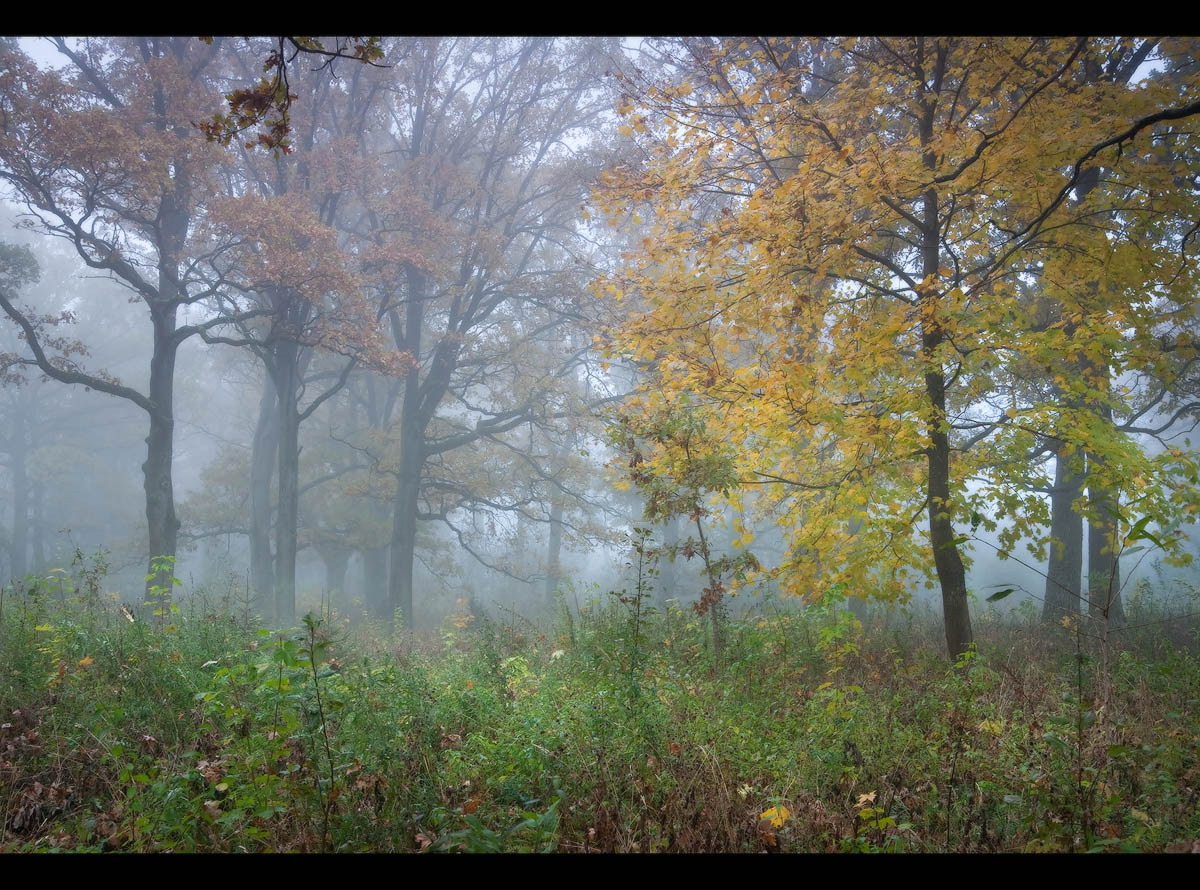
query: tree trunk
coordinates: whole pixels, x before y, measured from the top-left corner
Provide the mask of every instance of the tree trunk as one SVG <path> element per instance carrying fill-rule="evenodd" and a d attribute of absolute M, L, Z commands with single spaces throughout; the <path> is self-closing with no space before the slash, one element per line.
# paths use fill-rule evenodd
<path fill-rule="evenodd" d="M 273 615 L 275 583 L 271 539 L 272 517 L 271 486 L 278 448 L 279 428 L 276 389 L 271 375 L 266 373 L 253 445 L 250 487 L 251 523 L 249 535 L 252 585 L 256 606 L 262 615 Z"/>
<path fill-rule="evenodd" d="M 946 378 L 939 351 L 946 338 L 938 314 L 938 291 L 940 222 L 936 189 L 930 188 L 923 195 L 921 224 L 922 278 L 928 289 L 920 294 L 922 322 L 922 360 L 925 367 L 925 392 L 931 409 L 928 424 L 928 516 L 935 568 L 942 592 L 945 631 L 950 658 L 956 659 L 966 651 L 973 641 L 966 589 L 965 572 L 951 521 L 950 448 L 946 402 Z M 925 166 L 932 171 L 936 166 L 936 156 L 931 147 L 937 96 L 945 69 L 945 51 L 938 46 L 931 97 L 921 90 L 923 113 L 920 124 L 920 136 Z"/>
<path fill-rule="evenodd" d="M 1081 453 L 1060 440 L 1055 440 L 1051 443 L 1056 452 L 1056 467 L 1054 487 L 1051 492 L 1051 510 L 1050 551 L 1043 607 L 1043 618 L 1047 621 L 1057 621 L 1065 615 L 1076 615 L 1080 613 L 1081 593 L 1083 519 L 1073 506 L 1082 493 L 1082 477 L 1071 464 L 1082 459 Z"/>
<path fill-rule="evenodd" d="M 950 656 L 956 659 L 968 650 L 973 641 L 966 589 L 965 571 L 956 543 L 950 516 L 951 502 L 949 459 L 950 455 L 949 438 L 942 426 L 945 417 L 944 378 L 940 370 L 926 373 L 926 390 L 934 409 L 934 418 L 930 425 L 930 442 L 928 456 L 929 488 L 929 526 L 935 566 L 942 593 L 946 639 Z M 940 336 L 925 333 L 923 340 L 928 354 L 942 342 Z"/>
<path fill-rule="evenodd" d="M 177 535 L 180 524 L 176 514 L 173 493 L 173 391 L 175 362 L 179 343 L 174 336 L 177 308 L 174 304 L 150 306 L 155 330 L 149 382 L 149 397 L 155 408 L 149 414 L 150 425 L 147 439 L 147 458 L 143 466 L 150 563 L 160 557 L 176 557 Z M 147 600 L 150 587 L 162 583 L 162 579 L 153 576 L 146 582 Z M 148 574 L 153 574 L 153 569 L 148 567 Z"/>

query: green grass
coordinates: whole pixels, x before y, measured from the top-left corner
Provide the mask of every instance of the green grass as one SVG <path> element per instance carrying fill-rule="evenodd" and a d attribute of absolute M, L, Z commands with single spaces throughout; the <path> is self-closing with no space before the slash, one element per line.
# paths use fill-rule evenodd
<path fill-rule="evenodd" d="M 273 635 L 224 610 L 184 607 L 171 626 L 128 620 L 98 597 L 75 597 L 46 584 L 6 593 L 0 630 L 0 797 L 4 850 L 347 851 L 1096 851 L 1189 849 L 1199 834 L 1200 671 L 1193 625 L 1158 625 L 1130 633 L 1106 651 L 1074 630 L 990 613 L 978 622 L 979 650 L 954 667 L 939 653 L 934 621 L 880 612 L 864 626 L 840 608 L 758 608 L 729 626 L 725 667 L 714 676 L 705 621 L 680 608 L 634 613 L 631 603 L 605 596 L 553 625 L 453 617 L 436 637 L 384 639 L 370 626 L 352 626 L 336 616 L 326 624 Z"/>

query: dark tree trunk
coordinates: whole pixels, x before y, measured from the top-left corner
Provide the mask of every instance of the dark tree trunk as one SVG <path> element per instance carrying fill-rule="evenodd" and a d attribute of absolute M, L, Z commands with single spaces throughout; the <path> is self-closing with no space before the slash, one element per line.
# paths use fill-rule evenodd
<path fill-rule="evenodd" d="M 262 615 L 274 615 L 274 567 L 271 543 L 272 515 L 271 486 L 278 449 L 279 429 L 276 389 L 271 375 L 266 373 L 253 445 L 250 487 L 251 515 L 250 540 L 251 576 L 256 606 Z"/>
<path fill-rule="evenodd" d="M 171 188 L 163 194 L 158 206 L 158 289 L 156 297 L 148 301 L 154 332 L 148 395 L 152 404 L 146 461 L 143 466 L 151 564 L 158 557 L 175 557 L 180 523 L 176 515 L 173 492 L 173 394 L 176 357 L 181 341 L 176 335 L 177 317 L 180 303 L 187 296 L 179 274 L 190 218 L 190 166 L 186 158 L 177 156 L 174 160 L 175 172 Z M 164 128 L 166 119 L 162 93 L 160 89 L 156 94 L 156 105 Z M 169 588 L 171 581 L 151 576 L 147 581 L 147 600 L 152 585 L 165 583 Z"/>
<path fill-rule="evenodd" d="M 1076 615 L 1080 614 L 1081 598 L 1082 550 L 1083 522 L 1081 514 L 1072 506 L 1082 493 L 1082 477 L 1071 464 L 1083 461 L 1078 448 L 1072 448 L 1060 440 L 1054 440 L 1052 444 L 1056 453 L 1055 481 L 1051 494 L 1051 539 L 1043 608 L 1043 618 L 1048 621 L 1057 621 L 1065 615 Z"/>
<path fill-rule="evenodd" d="M 175 337 L 177 306 L 173 303 L 150 306 L 154 327 L 154 337 L 149 386 L 149 398 L 154 407 L 149 413 L 150 426 L 147 438 L 147 458 L 143 466 L 150 563 L 160 557 L 175 557 L 177 545 L 177 534 L 180 524 L 176 514 L 173 493 L 173 390 L 175 363 L 179 343 Z M 163 582 L 161 578 L 153 577 L 146 582 L 148 600 L 150 587 Z"/>
<path fill-rule="evenodd" d="M 931 409 L 928 427 L 928 510 L 930 534 L 935 567 L 941 589 L 946 638 L 950 657 L 956 659 L 971 646 L 973 638 L 968 605 L 964 566 L 957 545 L 951 520 L 950 447 L 946 406 L 946 378 L 939 354 L 945 335 L 938 317 L 938 294 L 934 289 L 921 294 L 922 314 L 922 359 L 925 366 L 925 392 Z M 922 244 L 922 280 L 934 283 L 938 277 L 940 224 L 937 192 L 931 188 L 923 195 Z M 936 101 L 926 100 L 920 135 L 923 147 L 932 142 Z M 939 47 L 933 90 L 936 94 L 944 69 L 944 51 Z M 927 167 L 932 170 L 936 164 L 933 151 L 926 147 L 924 158 Z"/>
<path fill-rule="evenodd" d="M 929 489 L 929 526 L 935 566 L 942 593 L 946 638 L 950 657 L 956 659 L 967 651 L 973 640 L 967 597 L 964 568 L 956 543 L 950 516 L 951 503 L 949 438 L 942 425 L 945 417 L 945 383 L 943 374 L 940 368 L 926 372 L 926 391 L 934 410 L 934 418 L 930 424 L 930 441 L 928 457 Z M 943 342 L 936 329 L 923 334 L 923 345 L 928 356 Z"/>

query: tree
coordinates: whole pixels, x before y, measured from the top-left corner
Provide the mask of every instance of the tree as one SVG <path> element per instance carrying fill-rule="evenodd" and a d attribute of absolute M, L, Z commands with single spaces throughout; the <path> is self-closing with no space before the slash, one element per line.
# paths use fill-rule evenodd
<path fill-rule="evenodd" d="M 172 465 L 174 433 L 174 367 L 179 346 L 215 319 L 180 325 L 180 316 L 219 293 L 222 282 L 202 274 L 203 249 L 197 251 L 190 235 L 207 193 L 218 150 L 193 130 L 189 121 L 210 113 L 216 100 L 204 81 L 216 49 L 185 38 L 92 39 L 73 47 L 60 37 L 53 41 L 72 66 L 67 75 L 39 70 L 28 57 L 11 47 L 0 49 L 0 175 L 27 209 L 30 224 L 46 234 L 66 239 L 89 267 L 109 273 L 146 306 L 154 333 L 148 388 L 144 393 L 100 374 L 86 372 L 55 353 L 32 317 L 0 295 L 0 306 L 22 330 L 33 360 L 46 375 L 65 383 L 81 385 L 128 400 L 146 412 L 149 420 L 144 478 L 150 559 L 175 555 L 179 523 L 175 511 Z"/>
<path fill-rule="evenodd" d="M 202 332 L 205 341 L 251 348 L 265 365 L 278 411 L 278 506 L 273 617 L 285 626 L 295 619 L 295 580 L 299 510 L 299 432 L 301 423 L 344 385 L 354 366 L 361 362 L 402 375 L 407 366 L 406 358 L 384 350 L 383 335 L 339 247 L 334 230 L 321 222 L 305 201 L 284 196 L 268 199 L 249 196 L 218 203 L 212 214 L 213 237 L 220 245 L 221 277 L 246 296 L 246 303 L 230 301 L 228 318 L 253 320 L 232 322 L 235 333 L 221 333 L 214 325 Z M 341 368 L 305 376 L 317 350 L 342 357 Z M 306 386 L 323 376 L 332 383 L 305 400 Z"/>
<path fill-rule="evenodd" d="M 1078 248 L 1100 214 L 1153 221 L 1168 232 L 1195 211 L 1169 184 L 1171 175 L 1141 159 L 1157 124 L 1200 112 L 1188 90 L 1151 85 L 1135 91 L 1079 82 L 1071 75 L 1087 54 L 1112 54 L 1131 42 L 1113 39 L 916 39 L 772 40 L 673 43 L 688 76 L 679 84 L 631 85 L 622 107 L 631 136 L 642 139 L 647 159 L 640 167 L 612 171 L 602 195 L 615 213 L 653 203 L 654 230 L 623 270 L 602 286 L 617 296 L 638 294 L 650 307 L 613 334 L 610 352 L 657 363 L 656 383 L 633 409 L 649 415 L 686 397 L 739 449 L 738 478 L 789 509 L 782 519 L 791 550 L 777 572 L 793 592 L 817 594 L 838 585 L 880 596 L 902 596 L 918 567 L 928 566 L 941 591 L 948 649 L 957 658 L 972 642 L 961 528 L 1009 524 L 1006 535 L 1041 537 L 1043 508 L 1028 519 L 1017 466 L 1064 412 L 1058 399 L 990 406 L 1006 370 L 1044 361 L 1069 344 L 1063 324 L 1036 325 L 1020 295 L 1023 283 L 1036 278 L 1064 299 L 1084 300 L 1070 345 L 1095 357 L 1103 373 L 1061 378 L 1090 404 L 1112 404 L 1110 376 L 1145 360 L 1155 321 L 1190 306 L 1194 261 L 1179 256 L 1179 236 L 1146 244 L 1121 225 Z M 1102 460 L 1089 462 L 1089 478 L 1146 509 L 1170 515 L 1173 467 L 1075 413 L 1068 439 Z M 1101 158 L 1121 184 L 1072 203 L 1082 173 Z M 1127 296 L 1137 286 L 1155 296 L 1130 310 Z M 703 219 L 693 212 L 703 202 L 720 209 Z M 1104 503 L 1093 494 L 1088 510 L 1098 517 Z M 921 513 L 928 519 L 924 534 L 913 527 Z"/>
<path fill-rule="evenodd" d="M 411 624 L 417 523 L 434 519 L 452 526 L 467 506 L 514 507 L 473 495 L 456 480 L 437 479 L 437 467 L 455 453 L 542 419 L 581 351 L 566 348 L 561 332 L 579 315 L 573 305 L 586 291 L 586 267 L 576 262 L 586 251 L 575 222 L 594 159 L 571 146 L 603 107 L 594 90 L 603 61 L 601 44 L 579 41 L 487 39 L 409 39 L 392 44 L 386 59 L 393 82 L 369 143 L 371 165 L 357 177 L 356 220 L 349 228 L 380 316 L 390 325 L 395 346 L 413 355 L 419 368 L 379 400 L 378 421 L 388 433 L 388 454 L 375 454 L 379 466 L 395 480 L 387 614 L 398 612 Z"/>

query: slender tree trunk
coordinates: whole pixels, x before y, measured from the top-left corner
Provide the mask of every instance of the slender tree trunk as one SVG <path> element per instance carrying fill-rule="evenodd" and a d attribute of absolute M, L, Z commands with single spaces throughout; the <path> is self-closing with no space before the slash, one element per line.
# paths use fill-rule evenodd
<path fill-rule="evenodd" d="M 952 510 L 949 431 L 946 409 L 946 378 L 939 351 L 946 338 L 938 312 L 938 288 L 940 223 L 937 191 L 930 187 L 923 196 L 921 235 L 922 268 L 921 276 L 929 288 L 920 297 L 922 320 L 922 360 L 925 367 L 925 392 L 931 409 L 928 425 L 928 516 L 935 567 L 942 593 L 945 630 L 950 657 L 956 659 L 967 650 L 973 641 L 966 589 L 965 570 L 957 545 L 951 519 Z M 936 168 L 936 155 L 931 147 L 938 92 L 945 69 L 945 49 L 938 46 L 930 96 L 922 87 L 921 98 L 924 110 L 920 126 L 921 143 L 925 148 L 923 159 L 927 169 Z"/>
<path fill-rule="evenodd" d="M 1072 448 L 1060 440 L 1055 440 L 1052 444 L 1056 452 L 1056 467 L 1054 487 L 1051 492 L 1051 510 L 1050 551 L 1043 605 L 1043 618 L 1048 621 L 1057 621 L 1065 615 L 1076 615 L 1080 613 L 1081 593 L 1083 519 L 1073 505 L 1082 493 L 1082 477 L 1071 464 L 1083 461 L 1079 448 Z"/>
<path fill-rule="evenodd" d="M 929 489 L 929 526 L 935 566 L 942 592 L 945 629 L 949 654 L 955 660 L 966 651 L 973 641 L 966 589 L 965 570 L 957 547 L 950 515 L 951 504 L 949 439 L 943 425 L 945 416 L 944 377 L 940 369 L 926 373 L 927 394 L 934 409 L 934 418 L 930 425 L 930 441 L 928 457 Z M 922 339 L 928 356 L 941 342 L 941 336 L 927 332 Z"/>
<path fill-rule="evenodd" d="M 271 543 L 272 514 L 271 489 L 278 449 L 279 431 L 279 419 L 275 386 L 271 374 L 266 373 L 253 445 L 250 487 L 251 515 L 250 536 L 251 578 L 257 607 L 263 615 L 274 615 L 274 566 Z"/>

